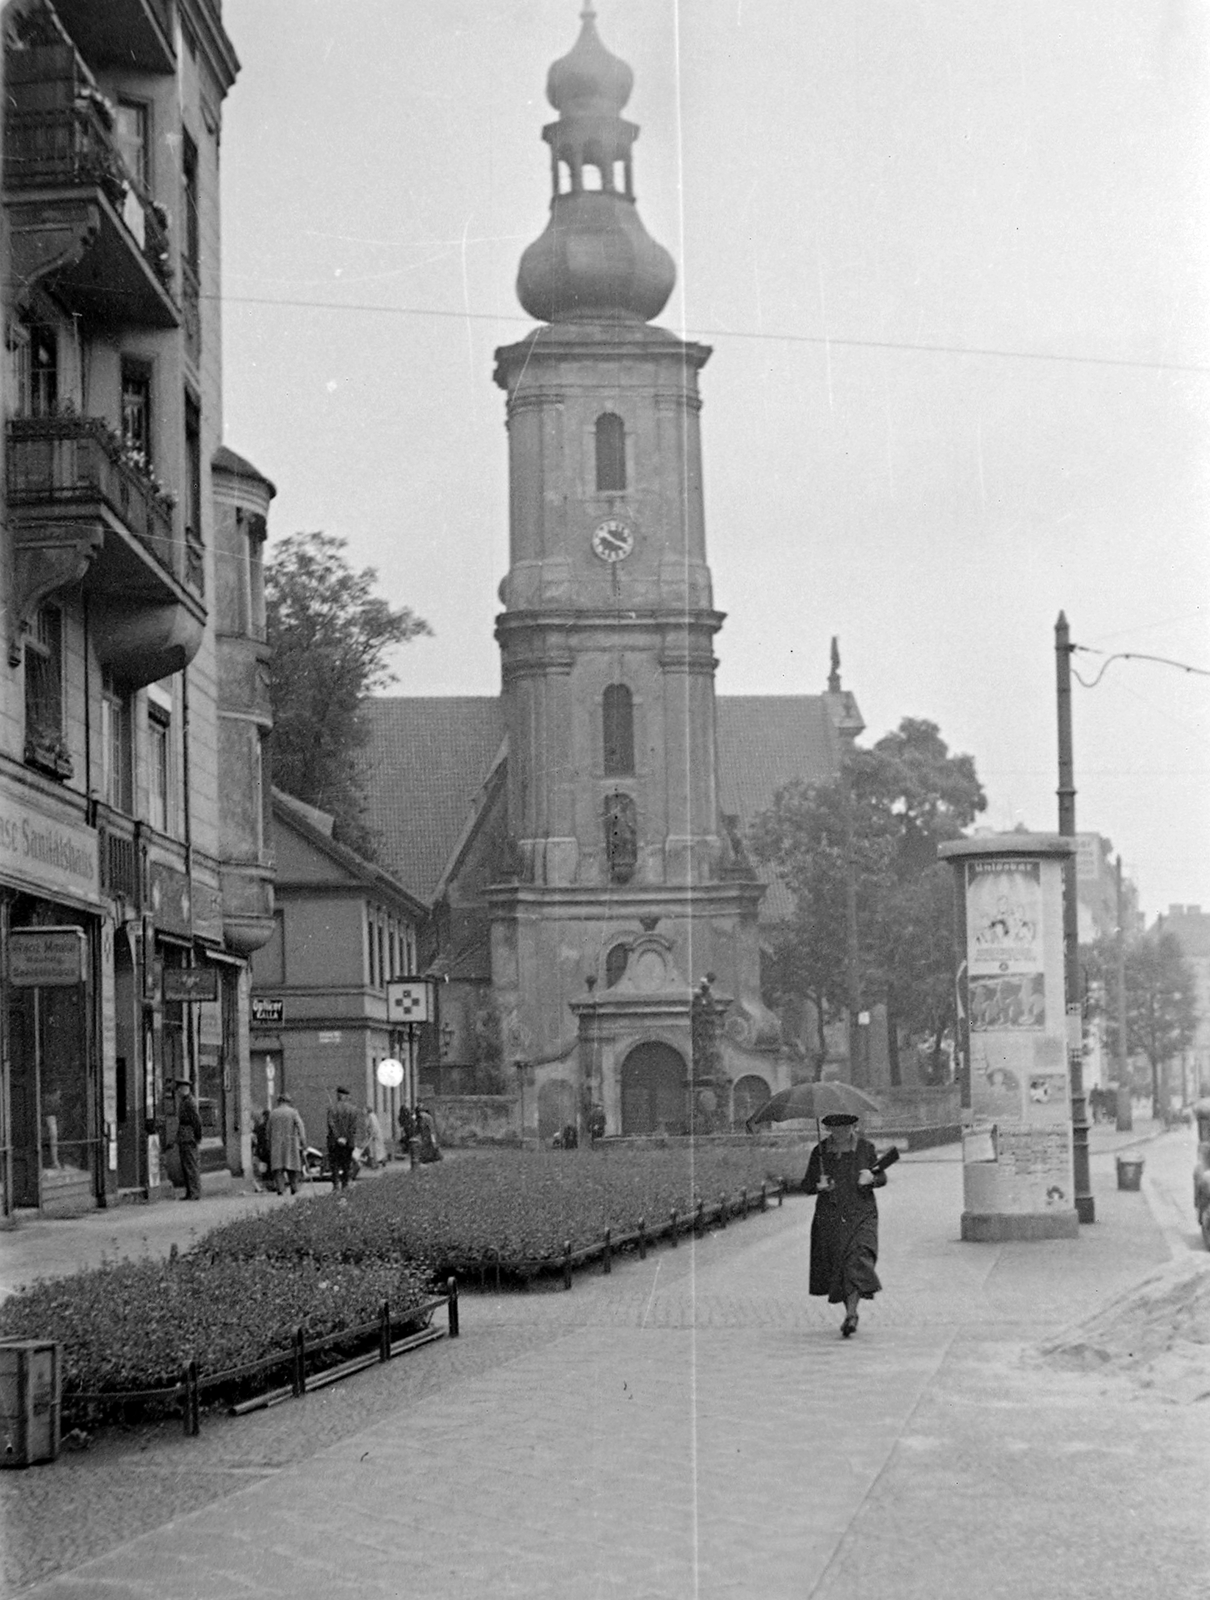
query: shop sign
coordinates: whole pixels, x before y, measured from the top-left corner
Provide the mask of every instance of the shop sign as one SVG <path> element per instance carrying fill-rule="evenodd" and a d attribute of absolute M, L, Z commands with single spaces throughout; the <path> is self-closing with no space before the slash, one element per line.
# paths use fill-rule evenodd
<path fill-rule="evenodd" d="M 59 893 L 96 903 L 100 901 L 98 836 L 96 830 L 73 822 L 53 820 L 9 794 L 0 794 L 0 873 L 33 886 L 39 893 L 52 896 Z"/>
<path fill-rule="evenodd" d="M 219 992 L 217 967 L 182 968 L 176 967 L 165 967 L 163 971 L 163 998 L 165 1002 L 187 1003 L 217 1002 Z"/>
<path fill-rule="evenodd" d="M 75 927 L 58 928 L 15 929 L 10 932 L 9 949 L 9 982 L 15 988 L 75 986 L 85 979 L 85 937 L 82 929 Z"/>
<path fill-rule="evenodd" d="M 149 885 L 152 913 L 156 927 L 187 937 L 193 936 L 189 879 L 185 873 L 159 862 L 152 862 L 149 867 Z"/>
<path fill-rule="evenodd" d="M 284 999 L 251 997 L 251 1019 L 254 1024 L 279 1025 L 284 1022 Z"/>

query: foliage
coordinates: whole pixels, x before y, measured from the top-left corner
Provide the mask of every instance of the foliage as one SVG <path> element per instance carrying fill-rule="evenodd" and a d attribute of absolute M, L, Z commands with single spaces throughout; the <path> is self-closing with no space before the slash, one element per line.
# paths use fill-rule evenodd
<path fill-rule="evenodd" d="M 937 844 L 958 837 L 987 805 L 971 756 L 951 754 L 934 723 L 908 718 L 870 749 L 853 748 L 846 756 L 844 778 L 822 785 L 790 784 L 753 828 L 752 845 L 758 859 L 774 868 L 794 898 L 794 917 L 773 935 L 766 971 L 769 998 L 775 1005 L 805 999 L 816 1019 L 815 1066 L 818 1077 L 826 1054 L 825 1028 L 847 1012 L 852 1000 L 848 960 L 848 900 L 851 874 L 856 913 L 860 997 L 863 1005 L 885 1001 L 893 1029 L 931 1040 L 936 1060 L 953 1013 L 952 899 L 948 870 L 937 862 Z"/>
<path fill-rule="evenodd" d="M 770 1173 L 769 1152 L 759 1146 L 737 1146 L 708 1150 L 685 1147 L 637 1151 L 484 1152 L 351 1190 L 344 1200 L 325 1197 L 263 1217 L 243 1219 L 207 1234 L 197 1248 L 211 1259 L 245 1258 L 267 1252 L 280 1260 L 296 1257 L 322 1261 L 400 1261 L 431 1277 L 472 1274 L 499 1261 L 503 1269 L 517 1272 L 560 1260 L 567 1239 L 575 1249 L 599 1242 L 606 1227 L 617 1233 L 632 1231 L 642 1217 L 653 1227 L 665 1223 L 672 1208 L 686 1215 L 700 1197 L 712 1203 L 724 1192 L 735 1196 L 742 1186 L 754 1193 Z"/>
<path fill-rule="evenodd" d="M 346 541 L 318 532 L 294 535 L 276 546 L 265 576 L 267 631 L 272 650 L 271 683 L 274 782 L 290 794 L 336 817 L 335 837 L 364 855 L 373 856 L 373 839 L 363 821 L 365 801 L 354 757 L 367 736 L 361 710 L 366 696 L 396 679 L 387 664 L 388 652 L 431 629 L 408 608 L 395 610 L 373 591 L 378 575 L 370 568 L 354 573 L 345 557 Z"/>
<path fill-rule="evenodd" d="M 1126 1054 L 1144 1056 L 1151 1068 L 1153 1115 L 1162 1116 L 1160 1077 L 1164 1066 L 1193 1043 L 1198 1023 L 1195 976 L 1174 934 L 1159 928 L 1126 944 L 1124 955 Z M 1118 1049 L 1117 990 L 1117 955 L 1115 941 L 1111 937 L 1085 949 L 1083 959 L 1090 992 L 1090 1011 L 1104 1016 L 1107 1044 L 1112 1056 Z"/>
<path fill-rule="evenodd" d="M 271 1258 L 261 1254 L 220 1258 L 194 1251 L 180 1257 L 122 1262 L 38 1283 L 13 1295 L 0 1308 L 0 1334 L 7 1338 L 54 1339 L 63 1344 L 64 1394 L 149 1389 L 174 1385 L 186 1360 L 197 1359 L 200 1375 L 223 1372 L 289 1349 L 294 1330 L 301 1325 L 309 1337 L 318 1338 L 375 1319 L 383 1299 L 400 1313 L 421 1302 L 427 1292 L 423 1278 L 412 1269 L 391 1259 Z"/>

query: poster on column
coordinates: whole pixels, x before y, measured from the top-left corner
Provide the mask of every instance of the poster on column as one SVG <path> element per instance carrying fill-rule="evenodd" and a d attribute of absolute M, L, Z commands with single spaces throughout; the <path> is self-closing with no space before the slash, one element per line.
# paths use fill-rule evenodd
<path fill-rule="evenodd" d="M 1038 860 L 998 858 L 968 862 L 966 875 L 967 949 L 971 1031 L 978 1032 L 1041 1030 L 1045 1027 L 1045 983 L 1043 970 L 1041 865 Z"/>

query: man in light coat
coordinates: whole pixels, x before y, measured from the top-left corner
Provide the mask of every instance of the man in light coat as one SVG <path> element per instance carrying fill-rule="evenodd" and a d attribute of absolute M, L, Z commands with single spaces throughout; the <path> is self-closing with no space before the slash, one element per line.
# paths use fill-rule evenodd
<path fill-rule="evenodd" d="M 283 1092 L 269 1115 L 268 1128 L 271 1176 L 277 1193 L 281 1196 L 287 1181 L 292 1194 L 297 1193 L 297 1179 L 304 1166 L 304 1153 L 306 1146 L 306 1130 L 300 1114 L 287 1094 Z"/>

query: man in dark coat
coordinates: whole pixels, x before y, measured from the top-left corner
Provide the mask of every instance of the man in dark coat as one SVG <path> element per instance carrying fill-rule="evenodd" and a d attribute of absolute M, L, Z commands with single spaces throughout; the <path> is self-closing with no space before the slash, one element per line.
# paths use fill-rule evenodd
<path fill-rule="evenodd" d="M 856 1135 L 857 1116 L 832 1113 L 822 1119 L 829 1133 L 812 1151 L 803 1183 L 804 1193 L 818 1197 L 811 1229 L 809 1294 L 828 1297 L 829 1303 L 844 1303 L 846 1314 L 840 1330 L 846 1339 L 858 1328 L 858 1300 L 871 1298 L 882 1288 L 876 1270 L 878 1247 L 878 1219 L 874 1188 L 886 1185 L 886 1173 L 878 1170 L 873 1143 Z"/>
<path fill-rule="evenodd" d="M 199 1146 L 202 1135 L 202 1125 L 197 1103 L 193 1096 L 190 1080 L 182 1078 L 177 1080 L 178 1100 L 177 1110 L 178 1120 L 176 1143 L 183 1174 L 186 1200 L 198 1201 L 202 1198 L 200 1172 Z"/>
<path fill-rule="evenodd" d="M 358 1139 L 358 1115 L 347 1088 L 340 1086 L 337 1090 L 337 1104 L 328 1110 L 328 1141 L 333 1191 L 337 1188 L 347 1189 L 350 1179 L 350 1169 Z"/>

